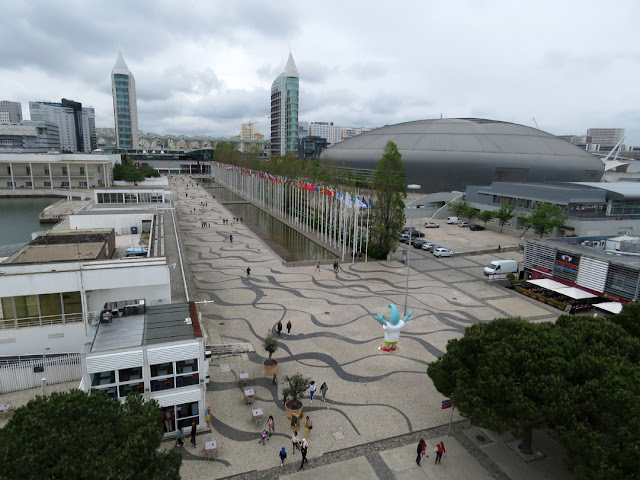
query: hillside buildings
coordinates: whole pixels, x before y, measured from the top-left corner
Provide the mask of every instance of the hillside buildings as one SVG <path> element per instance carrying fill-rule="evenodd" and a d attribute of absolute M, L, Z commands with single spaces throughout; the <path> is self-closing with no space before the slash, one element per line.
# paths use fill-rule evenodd
<path fill-rule="evenodd" d="M 7 100 L 2 100 L 0 103 L 0 124 L 5 123 L 21 123 L 23 119 L 22 114 L 22 107 L 20 102 L 9 101 Z"/>
<path fill-rule="evenodd" d="M 117 148 L 124 149 L 134 149 L 138 148 L 138 129 L 137 106 L 135 80 L 124 60 L 121 51 L 111 72 L 113 103 Z"/>
<path fill-rule="evenodd" d="M 81 103 L 63 98 L 60 103 L 48 102 L 29 102 L 31 121 L 42 121 L 54 123 L 58 126 L 60 141 L 60 147 L 64 152 L 79 153 L 89 153 L 97 148 L 95 121 L 95 110 L 91 107 L 82 107 Z"/>
<path fill-rule="evenodd" d="M 274 81 L 271 88 L 271 152 L 275 155 L 284 155 L 289 152 L 298 150 L 298 123 L 299 101 L 299 74 L 291 53 L 290 54 L 285 69 Z"/>

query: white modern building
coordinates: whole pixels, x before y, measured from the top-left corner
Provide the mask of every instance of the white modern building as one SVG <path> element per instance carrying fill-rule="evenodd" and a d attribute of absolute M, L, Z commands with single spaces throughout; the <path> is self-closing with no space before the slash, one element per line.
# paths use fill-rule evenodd
<path fill-rule="evenodd" d="M 137 102 L 135 80 L 133 75 L 125 62 L 121 52 L 120 52 L 111 73 L 114 115 L 117 147 L 123 149 L 137 149 L 139 145 L 138 132 Z"/>
<path fill-rule="evenodd" d="M 152 306 L 146 306 L 144 300 L 131 300 L 108 305 L 96 317 L 89 329 L 81 354 L 83 373 L 80 388 L 87 392 L 92 389 L 105 391 L 109 397 L 124 400 L 129 394 L 142 394 L 146 400 L 156 400 L 164 411 L 172 410 L 173 418 L 168 429 L 165 423 L 165 434 L 171 434 L 181 427 L 188 431 L 194 421 L 199 428 L 205 428 L 204 413 L 206 409 L 205 396 L 208 377 L 209 363 L 205 350 L 206 339 L 203 334 L 194 302 Z"/>
<path fill-rule="evenodd" d="M 170 270 L 165 257 L 113 258 L 116 247 L 114 228 L 85 230 L 77 229 L 64 231 L 53 230 L 35 240 L 0 264 L 0 356 L 79 353 L 92 320 L 106 303 L 121 299 L 144 298 L 147 306 L 171 304 Z"/>
<path fill-rule="evenodd" d="M 310 136 L 314 136 L 321 137 L 325 139 L 330 146 L 336 143 L 336 137 L 339 136 L 339 127 L 335 126 L 333 122 L 310 122 L 308 131 Z"/>
<path fill-rule="evenodd" d="M 271 152 L 275 155 L 284 155 L 289 152 L 298 152 L 298 123 L 299 101 L 299 74 L 291 53 L 290 52 L 285 69 L 274 81 L 271 88 Z"/>
<path fill-rule="evenodd" d="M 120 155 L 76 154 L 0 154 L 0 188 L 9 188 L 13 190 L 26 189 L 36 190 L 34 189 L 82 188 L 86 189 L 111 185 L 113 164 L 120 162 Z"/>
<path fill-rule="evenodd" d="M 31 121 L 42 121 L 54 123 L 59 127 L 60 147 L 63 151 L 75 153 L 90 153 L 97 148 L 95 125 L 95 110 L 91 107 L 82 107 L 81 103 L 63 98 L 60 103 L 50 102 L 29 102 Z"/>
<path fill-rule="evenodd" d="M 9 101 L 7 100 L 2 100 L 0 103 L 0 123 L 20 123 L 23 121 L 22 112 L 22 107 L 20 102 Z"/>

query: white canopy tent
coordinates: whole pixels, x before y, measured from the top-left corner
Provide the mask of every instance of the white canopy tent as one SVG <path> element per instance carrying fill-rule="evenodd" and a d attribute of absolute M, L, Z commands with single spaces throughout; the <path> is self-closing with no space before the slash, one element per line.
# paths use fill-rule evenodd
<path fill-rule="evenodd" d="M 573 299 L 577 299 L 596 298 L 597 296 L 575 287 L 571 287 L 556 281 L 549 279 L 540 279 L 538 280 L 529 280 L 528 282 L 545 289 L 555 292 Z"/>
<path fill-rule="evenodd" d="M 624 305 L 618 302 L 602 302 L 604 303 L 593 304 L 593 306 L 611 313 L 617 314 L 621 313 L 623 306 Z"/>

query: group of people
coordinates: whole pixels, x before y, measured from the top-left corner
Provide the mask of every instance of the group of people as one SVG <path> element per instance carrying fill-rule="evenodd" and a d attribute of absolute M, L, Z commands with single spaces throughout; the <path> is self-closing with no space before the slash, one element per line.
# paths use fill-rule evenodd
<path fill-rule="evenodd" d="M 280 321 L 279 321 L 276 327 L 276 329 L 279 337 L 281 334 L 281 332 L 283 328 L 282 322 Z M 287 334 L 291 334 L 290 333 L 292 327 L 292 324 L 290 320 L 289 320 L 286 325 L 287 330 Z"/>
<path fill-rule="evenodd" d="M 314 395 L 317 390 L 317 386 L 314 380 L 310 382 L 309 390 L 311 403 L 313 403 L 313 399 Z M 325 382 L 324 381 L 320 388 L 321 393 L 323 402 L 324 401 L 326 401 L 326 393 L 328 389 L 327 383 Z"/>
<path fill-rule="evenodd" d="M 417 447 L 417 453 L 416 462 L 418 466 L 421 466 L 421 461 L 426 457 L 430 457 L 427 454 L 427 445 L 425 439 L 420 439 L 419 443 Z M 434 464 L 437 464 L 441 462 L 442 455 L 446 452 L 443 442 L 439 442 L 434 449 L 435 456 L 435 460 Z"/>

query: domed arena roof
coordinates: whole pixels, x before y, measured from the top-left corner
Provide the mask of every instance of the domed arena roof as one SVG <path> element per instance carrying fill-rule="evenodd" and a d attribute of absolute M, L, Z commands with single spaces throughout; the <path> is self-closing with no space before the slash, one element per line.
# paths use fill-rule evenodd
<path fill-rule="evenodd" d="M 462 118 L 421 120 L 385 126 L 345 140 L 323 151 L 322 158 L 330 157 L 342 165 L 366 175 L 375 169 L 387 142 L 392 141 L 397 145 L 402 157 L 407 182 L 420 184 L 422 192 L 428 193 L 441 191 L 464 190 L 467 185 L 487 185 L 495 181 L 532 182 L 599 181 L 604 171 L 603 161 L 578 147 L 546 132 L 522 125 L 489 119 Z"/>

